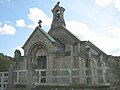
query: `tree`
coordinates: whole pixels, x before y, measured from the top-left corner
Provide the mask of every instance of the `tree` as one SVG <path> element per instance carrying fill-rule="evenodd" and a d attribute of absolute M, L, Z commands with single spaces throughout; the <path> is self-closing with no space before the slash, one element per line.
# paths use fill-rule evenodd
<path fill-rule="evenodd" d="M 0 53 L 0 72 L 7 71 L 8 71 L 9 67 L 13 60 L 13 58 L 9 56 L 5 55 L 2 53 Z"/>

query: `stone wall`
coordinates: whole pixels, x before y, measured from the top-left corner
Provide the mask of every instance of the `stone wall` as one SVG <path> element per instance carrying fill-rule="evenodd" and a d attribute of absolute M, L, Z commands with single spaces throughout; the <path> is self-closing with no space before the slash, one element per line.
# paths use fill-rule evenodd
<path fill-rule="evenodd" d="M 111 85 L 111 89 L 116 89 L 117 90 L 118 89 L 119 90 L 120 86 L 120 57 L 109 56 L 109 69 L 110 67 L 109 74 L 110 74 L 109 79 Z"/>

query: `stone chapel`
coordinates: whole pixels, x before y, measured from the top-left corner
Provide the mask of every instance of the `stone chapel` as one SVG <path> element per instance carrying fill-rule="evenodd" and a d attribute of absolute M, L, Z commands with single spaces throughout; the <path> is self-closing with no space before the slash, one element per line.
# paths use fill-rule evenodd
<path fill-rule="evenodd" d="M 21 56 L 21 52 L 18 50 L 15 51 L 14 60 L 11 66 L 10 65 L 9 74 L 8 85 L 7 90 L 120 90 L 120 57 L 116 57 L 111 55 L 108 55 L 101 50 L 92 43 L 93 42 L 87 41 L 82 41 L 75 36 L 69 31 L 67 30 L 64 18 L 64 13 L 65 9 L 59 5 L 59 1 L 54 7 L 52 10 L 53 17 L 53 21 L 52 22 L 51 27 L 48 33 L 46 33 L 43 29 L 41 25 L 42 21 L 40 19 L 39 24 L 39 26 L 37 26 L 31 35 L 25 43 L 22 48 L 24 49 L 24 56 Z"/>

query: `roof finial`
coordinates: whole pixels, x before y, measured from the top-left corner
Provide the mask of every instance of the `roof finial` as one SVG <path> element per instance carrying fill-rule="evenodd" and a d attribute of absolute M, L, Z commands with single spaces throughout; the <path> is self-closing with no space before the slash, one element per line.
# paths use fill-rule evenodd
<path fill-rule="evenodd" d="M 41 25 L 42 21 L 40 19 L 38 23 L 40 28 L 43 27 Z"/>
<path fill-rule="evenodd" d="M 58 5 L 61 3 L 58 1 L 57 4 Z"/>

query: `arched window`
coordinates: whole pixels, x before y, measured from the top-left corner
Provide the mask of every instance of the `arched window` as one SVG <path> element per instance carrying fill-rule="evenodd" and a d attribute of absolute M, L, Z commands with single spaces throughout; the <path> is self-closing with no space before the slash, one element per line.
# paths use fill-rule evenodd
<path fill-rule="evenodd" d="M 37 67 L 40 69 L 46 69 L 47 61 L 47 60 L 46 56 L 37 56 Z"/>
<path fill-rule="evenodd" d="M 60 17 L 60 10 L 57 10 L 55 14 L 55 19 L 59 19 Z"/>

